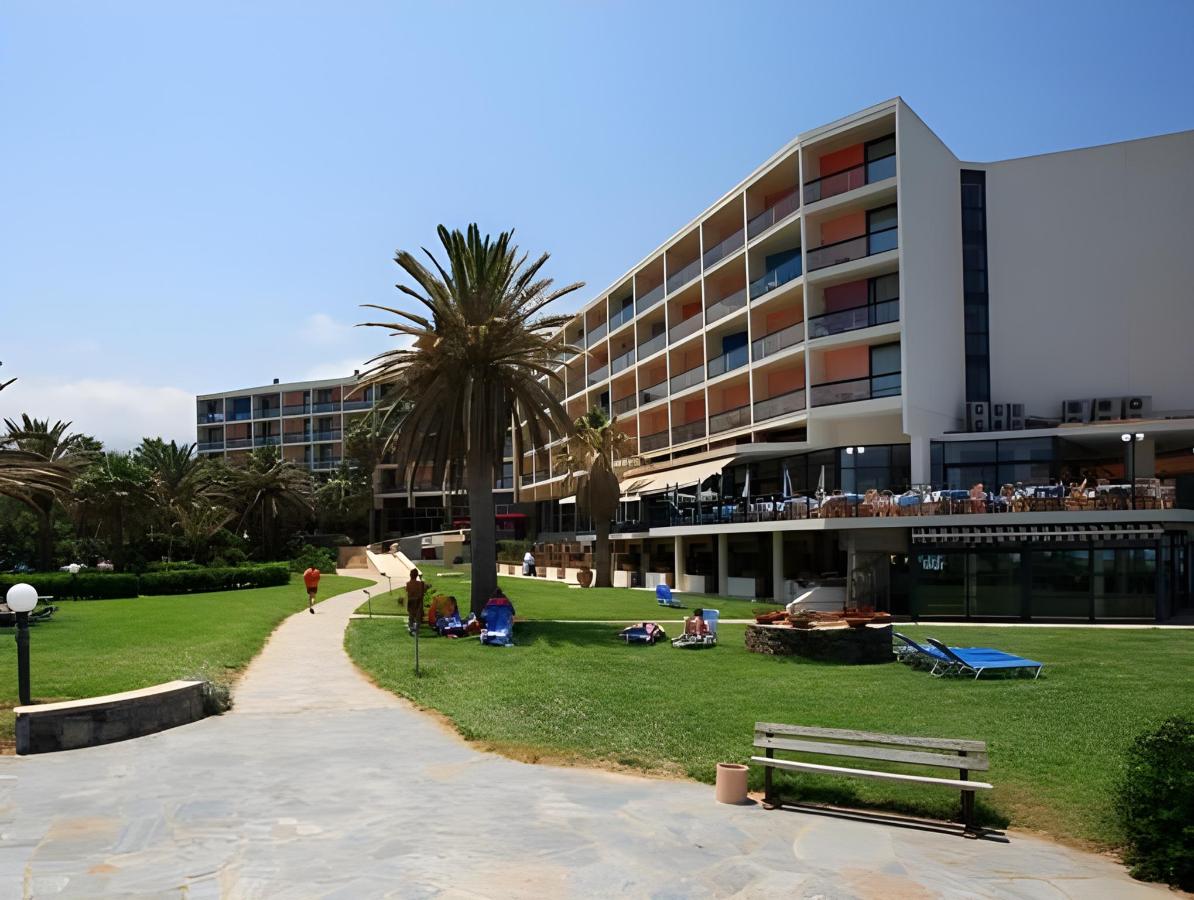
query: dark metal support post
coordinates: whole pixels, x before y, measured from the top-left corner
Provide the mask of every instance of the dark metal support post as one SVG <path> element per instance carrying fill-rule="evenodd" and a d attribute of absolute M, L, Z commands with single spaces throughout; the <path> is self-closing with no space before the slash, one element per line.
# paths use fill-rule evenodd
<path fill-rule="evenodd" d="M 31 705 L 30 684 L 28 612 L 16 612 L 16 637 L 18 664 L 18 678 L 19 698 L 21 705 Z"/>
<path fill-rule="evenodd" d="M 767 765 L 764 771 L 764 804 L 765 808 L 774 808 L 775 804 L 773 794 L 773 766 Z M 765 754 L 768 759 L 774 758 L 774 749 L 768 746 L 765 751 Z M 769 738 L 773 736 L 769 732 L 766 736 Z"/>
<path fill-rule="evenodd" d="M 975 834 L 977 830 L 975 826 L 974 791 L 961 790 L 961 799 L 962 817 L 965 831 L 968 835 Z M 968 769 L 962 768 L 959 772 L 959 779 L 963 781 L 969 780 Z M 966 751 L 959 751 L 959 756 L 967 757 Z"/>

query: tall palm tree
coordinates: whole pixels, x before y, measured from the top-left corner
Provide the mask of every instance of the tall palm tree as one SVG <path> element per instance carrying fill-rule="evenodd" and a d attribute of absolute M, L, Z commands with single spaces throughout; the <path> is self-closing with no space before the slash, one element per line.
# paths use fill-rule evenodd
<path fill-rule="evenodd" d="M 199 534 L 202 543 L 207 539 L 203 537 L 207 521 L 223 518 L 217 529 L 228 521 L 227 509 L 223 505 L 217 471 L 205 460 L 196 455 L 194 444 L 178 444 L 172 439 L 168 444 L 162 438 L 144 438 L 134 452 L 135 457 L 149 472 L 151 491 L 155 501 L 155 517 L 159 526 L 169 537 L 169 557 L 173 557 L 174 533 L 180 530 L 186 539 L 188 533 Z"/>
<path fill-rule="evenodd" d="M 311 475 L 291 461 L 281 457 L 273 445 L 253 450 L 244 465 L 232 468 L 228 489 L 242 511 L 241 523 L 259 518 L 262 536 L 262 551 L 265 559 L 275 559 L 278 552 L 278 524 L 281 516 L 289 512 L 307 519 L 314 515 Z"/>
<path fill-rule="evenodd" d="M 609 537 L 612 523 L 617 514 L 621 491 L 615 468 L 617 460 L 623 456 L 630 439 L 600 407 L 594 407 L 574 422 L 564 450 L 559 457 L 560 466 L 568 473 L 567 489 L 575 492 L 578 509 L 592 518 L 596 536 L 594 557 L 595 587 L 611 587 L 612 583 Z"/>
<path fill-rule="evenodd" d="M 394 421 L 388 445 L 407 468 L 407 486 L 412 486 L 417 463 L 430 464 L 435 479 L 466 487 L 469 501 L 472 562 L 471 606 L 478 613 L 496 586 L 496 538 L 493 491 L 494 470 L 500 466 L 506 431 L 513 421 L 521 421 L 535 443 L 541 445 L 548 430 L 567 431 L 567 414 L 547 386 L 556 376 L 549 337 L 566 323 L 569 317 L 541 315 L 550 303 L 584 286 L 578 282 L 555 290 L 551 279 L 539 277 L 548 253 L 530 262 L 512 242 L 512 231 L 482 238 L 476 223 L 463 232 L 439 226 L 438 233 L 446 258 L 443 264 L 429 251 L 430 269 L 409 252 L 399 251 L 394 259 L 416 286 L 398 285 L 400 291 L 426 308 L 426 315 L 375 305 L 394 320 L 363 324 L 386 329 L 413 345 L 387 351 L 371 360 L 367 380 L 370 384 L 395 383 L 386 410 L 405 400 L 407 413 Z"/>
<path fill-rule="evenodd" d="M 368 495 L 368 543 L 373 544 L 377 539 L 377 512 L 375 508 L 375 487 L 374 477 L 378 465 L 385 459 L 387 435 L 393 433 L 398 418 L 405 414 L 405 404 L 384 410 L 374 409 L 354 423 L 346 432 L 344 440 L 344 452 L 352 467 L 365 476 L 365 485 Z"/>
<path fill-rule="evenodd" d="M 96 458 L 76 479 L 73 492 L 76 508 L 82 521 L 95 519 L 99 530 L 106 530 L 112 561 L 118 571 L 124 571 L 126 559 L 126 534 L 146 521 L 153 504 L 152 485 L 149 471 L 134 454 L 109 451 Z"/>

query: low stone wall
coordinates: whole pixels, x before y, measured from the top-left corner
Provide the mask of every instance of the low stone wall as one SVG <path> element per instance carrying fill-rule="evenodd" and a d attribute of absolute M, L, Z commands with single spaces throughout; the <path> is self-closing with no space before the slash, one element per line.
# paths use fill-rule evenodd
<path fill-rule="evenodd" d="M 16 749 L 18 754 L 31 754 L 96 746 L 146 735 L 199 720 L 206 715 L 204 700 L 204 682 L 179 680 L 135 691 L 65 702 L 17 707 L 14 711 L 16 718 Z"/>
<path fill-rule="evenodd" d="M 786 626 L 756 624 L 746 627 L 745 646 L 749 651 L 774 655 L 792 655 L 815 660 L 848 664 L 874 664 L 894 661 L 892 649 L 892 625 L 867 626 L 860 628 L 846 627 L 799 629 Z"/>

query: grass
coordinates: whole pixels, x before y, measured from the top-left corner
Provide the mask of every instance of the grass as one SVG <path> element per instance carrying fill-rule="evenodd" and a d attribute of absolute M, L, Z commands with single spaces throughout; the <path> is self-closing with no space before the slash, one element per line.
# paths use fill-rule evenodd
<path fill-rule="evenodd" d="M 499 576 L 499 584 L 514 604 L 518 620 L 607 620 L 631 622 L 646 619 L 682 619 L 687 613 L 681 609 L 666 610 L 659 606 L 652 591 L 621 588 L 574 588 L 555 581 Z M 742 600 L 702 594 L 675 593 L 674 597 L 686 608 L 708 606 L 719 610 L 723 619 L 753 618 L 753 609 L 774 609 L 778 607 L 751 600 Z M 447 574 L 441 567 L 425 565 L 420 570 L 433 587 L 432 594 L 449 594 L 457 597 L 461 609 L 467 613 L 471 581 L 467 567 L 458 567 L 455 574 Z M 372 610 L 375 614 L 406 614 L 404 590 L 397 589 L 371 598 Z M 356 612 L 367 613 L 369 604 L 363 604 Z"/>
<path fill-rule="evenodd" d="M 711 782 L 717 761 L 743 761 L 752 754 L 753 723 L 764 720 L 905 734 L 987 740 L 995 789 L 980 796 L 979 813 L 988 823 L 1037 830 L 1084 845 L 1114 846 L 1120 837 L 1110 810 L 1122 754 L 1132 737 L 1170 714 L 1194 712 L 1186 676 L 1194 662 L 1192 635 L 1180 631 L 908 627 L 915 635 L 931 634 L 956 645 L 993 645 L 1047 663 L 1042 679 L 939 679 L 901 665 L 843 666 L 750 654 L 743 646 L 744 626 L 722 625 L 720 647 L 704 651 L 678 651 L 669 646 L 627 647 L 615 640 L 617 626 L 582 623 L 527 622 L 516 627 L 516 648 L 484 648 L 475 640 L 427 639 L 421 646 L 423 677 L 416 679 L 401 619 L 354 620 L 345 641 L 351 656 L 383 686 L 446 715 L 465 737 L 517 758 L 584 762 L 677 774 Z M 943 818 L 956 813 L 957 793 L 844 779 L 795 778 L 779 772 L 776 781 L 789 795 L 816 800 L 896 809 Z M 761 787 L 761 773 L 752 769 L 752 787 Z"/>
<path fill-rule="evenodd" d="M 295 575 L 289 585 L 240 591 L 60 603 L 53 619 L 30 629 L 31 686 L 35 703 L 75 699 L 135 689 L 175 679 L 199 675 L 214 680 L 228 681 L 249 663 L 282 619 L 307 605 L 301 576 Z M 14 731 L 13 706 L 18 705 L 15 644 L 11 627 L 0 631 L 0 746 L 12 747 Z M 320 582 L 320 597 L 324 598 L 369 585 L 367 580 L 326 574 Z"/>

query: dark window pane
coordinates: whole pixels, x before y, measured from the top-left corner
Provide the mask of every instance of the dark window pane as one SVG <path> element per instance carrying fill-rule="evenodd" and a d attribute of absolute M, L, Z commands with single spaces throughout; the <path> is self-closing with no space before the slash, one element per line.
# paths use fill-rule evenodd
<path fill-rule="evenodd" d="M 971 463 L 993 463 L 998 459 L 997 442 L 993 441 L 961 441 L 944 443 L 944 462 L 948 464 Z"/>
<path fill-rule="evenodd" d="M 965 336 L 965 353 L 969 356 L 986 356 L 988 352 L 988 339 L 986 333 L 967 333 Z"/>
<path fill-rule="evenodd" d="M 1096 618 L 1154 618 L 1156 614 L 1157 572 L 1156 550 L 1152 548 L 1117 548 L 1096 550 L 1094 558 L 1094 614 Z"/>
<path fill-rule="evenodd" d="M 1091 605 L 1090 550 L 1067 550 L 1063 551 L 1033 551 L 1031 555 L 1031 616 L 1039 618 L 1067 618 L 1086 619 L 1090 617 Z"/>
<path fill-rule="evenodd" d="M 865 157 L 868 162 L 896 153 L 895 135 L 891 135 L 871 142 L 866 145 Z"/>
<path fill-rule="evenodd" d="M 897 207 L 893 205 L 870 211 L 867 213 L 868 231 L 873 232 L 895 227 L 897 224 Z"/>
<path fill-rule="evenodd" d="M 966 556 L 962 553 L 921 553 L 916 556 L 918 572 L 912 600 L 916 615 L 927 617 L 938 616 L 963 616 L 965 612 L 965 572 Z"/>
<path fill-rule="evenodd" d="M 872 376 L 896 373 L 900 372 L 900 343 L 893 343 L 872 347 L 870 353 L 870 369 Z"/>
<path fill-rule="evenodd" d="M 871 279 L 870 286 L 870 298 L 872 303 L 880 303 L 899 298 L 899 273 L 892 273 Z"/>
<path fill-rule="evenodd" d="M 985 270 L 978 270 L 968 269 L 964 271 L 964 289 L 967 291 L 975 291 L 979 292 L 987 290 L 987 278 Z"/>
<path fill-rule="evenodd" d="M 1000 462 L 1027 461 L 1052 461 L 1054 457 L 1054 447 L 1052 438 L 1032 438 L 1028 439 L 1015 439 L 998 441 L 998 458 Z"/>
<path fill-rule="evenodd" d="M 979 552 L 972 555 L 974 593 L 970 613 L 976 616 L 1021 617 L 1022 600 L 1020 553 L 989 553 Z"/>

